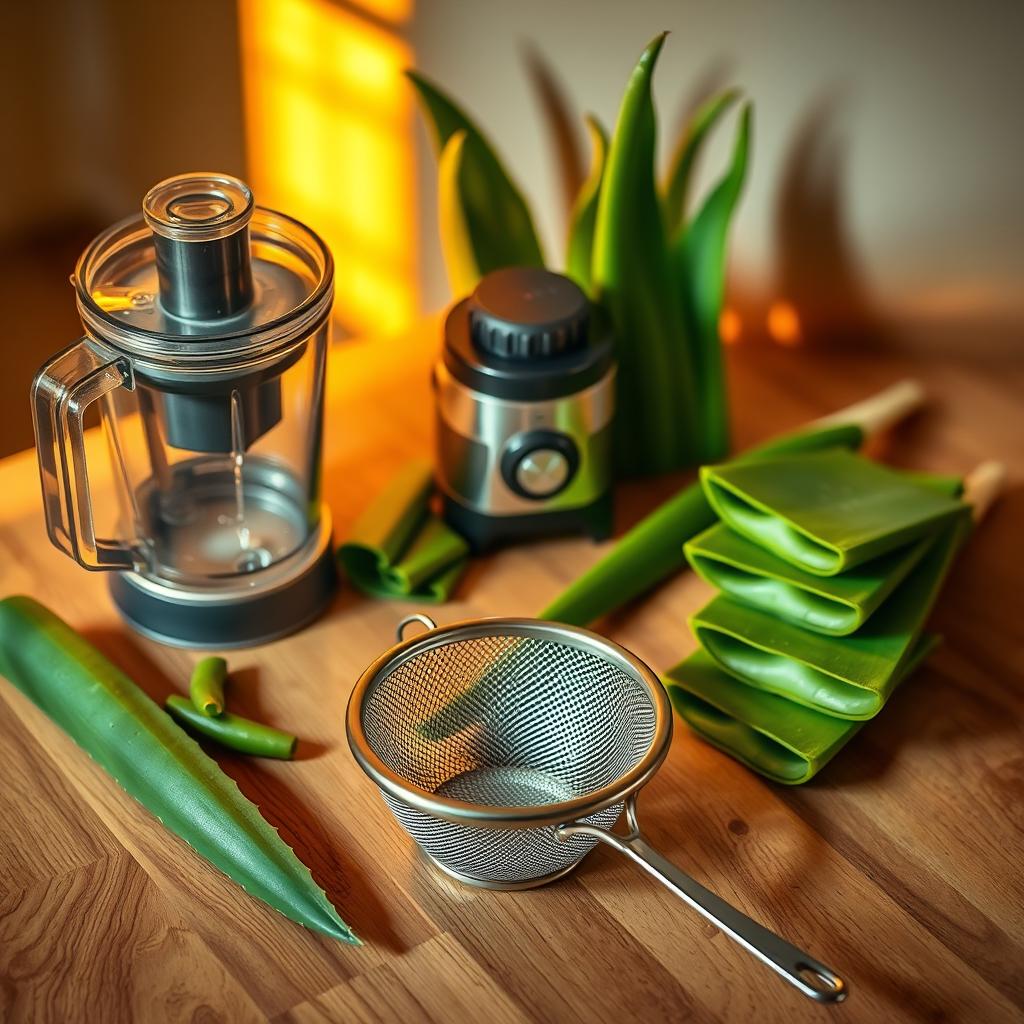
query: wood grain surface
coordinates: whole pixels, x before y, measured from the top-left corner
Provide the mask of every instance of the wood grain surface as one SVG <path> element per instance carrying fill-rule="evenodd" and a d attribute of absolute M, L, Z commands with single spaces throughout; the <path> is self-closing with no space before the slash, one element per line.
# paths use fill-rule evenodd
<path fill-rule="evenodd" d="M 899 430 L 883 454 L 897 464 L 958 473 L 991 456 L 1010 465 L 1010 489 L 959 561 L 933 619 L 947 643 L 815 782 L 797 790 L 771 785 L 678 727 L 669 760 L 639 800 L 641 817 L 653 845 L 719 894 L 839 970 L 853 990 L 845 1005 L 824 1009 L 804 999 L 618 855 L 599 848 L 567 879 L 533 892 L 502 894 L 463 888 L 426 867 L 351 758 L 342 733 L 345 702 L 359 671 L 391 644 L 396 620 L 411 606 L 370 602 L 343 590 L 326 617 L 296 637 L 231 655 L 233 707 L 301 735 L 297 761 L 276 764 L 217 753 L 218 760 L 306 862 L 367 945 L 354 949 L 304 930 L 246 895 L 166 831 L 8 683 L 0 683 L 0 1016 L 11 1021 L 509 1022 L 832 1021 L 1012 1021 L 1024 1017 L 1024 748 L 1022 741 L 1024 454 L 1024 367 L 1010 356 L 923 360 L 877 352 L 799 351 L 747 344 L 729 353 L 736 434 L 740 447 L 848 403 L 910 373 L 923 379 L 934 398 L 929 410 Z M 347 342 L 332 353 L 326 484 L 339 535 L 405 457 L 428 450 L 431 422 L 427 370 L 435 342 L 427 330 L 400 342 Z M 27 592 L 57 610 L 157 699 L 184 690 L 196 654 L 165 648 L 131 634 L 115 616 L 102 575 L 85 573 L 47 543 L 41 522 L 34 455 L 30 451 L 0 463 L 0 595 Z M 563 540 L 505 551 L 474 562 L 452 603 L 433 612 L 442 623 L 484 614 L 532 615 L 601 552 L 584 540 Z M 694 648 L 684 618 L 709 596 L 706 586 L 686 572 L 600 628 L 661 670 Z M 625 487 L 619 497 L 620 530 L 687 480 L 684 476 Z"/>

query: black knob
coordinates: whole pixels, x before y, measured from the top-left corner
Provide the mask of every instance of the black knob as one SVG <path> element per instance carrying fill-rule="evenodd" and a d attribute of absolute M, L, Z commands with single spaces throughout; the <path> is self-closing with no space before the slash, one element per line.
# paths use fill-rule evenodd
<path fill-rule="evenodd" d="M 590 304 L 582 290 L 567 277 L 541 268 L 510 267 L 491 272 L 480 281 L 469 300 L 470 333 L 474 343 L 479 349 L 500 357 L 512 359 L 541 359 L 559 355 L 586 345 L 590 315 Z"/>

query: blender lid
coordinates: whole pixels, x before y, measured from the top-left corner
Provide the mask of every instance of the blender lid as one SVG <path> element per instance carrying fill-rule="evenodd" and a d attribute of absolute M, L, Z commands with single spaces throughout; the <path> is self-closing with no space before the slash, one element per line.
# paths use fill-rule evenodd
<path fill-rule="evenodd" d="M 329 250 L 313 231 L 282 213 L 255 206 L 252 191 L 239 179 L 223 174 L 197 173 L 176 176 L 154 186 L 145 196 L 142 212 L 115 225 L 92 241 L 78 262 L 73 279 L 83 322 L 96 336 L 135 357 L 188 362 L 263 355 L 308 331 L 313 321 L 328 314 L 333 292 L 333 264 Z"/>

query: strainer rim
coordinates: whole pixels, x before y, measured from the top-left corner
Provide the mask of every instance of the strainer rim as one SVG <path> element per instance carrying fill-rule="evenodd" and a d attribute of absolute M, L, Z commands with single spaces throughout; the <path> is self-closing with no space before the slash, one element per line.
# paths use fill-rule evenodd
<path fill-rule="evenodd" d="M 382 654 L 360 675 L 350 695 L 346 713 L 346 731 L 351 752 L 361 769 L 384 793 L 420 811 L 453 822 L 476 827 L 531 828 L 558 824 L 584 818 L 622 801 L 645 785 L 660 767 L 668 752 L 672 735 L 672 712 L 669 697 L 658 676 L 639 657 L 606 637 L 585 628 L 533 618 L 487 617 L 467 619 L 432 629 L 400 642 Z M 362 725 L 362 711 L 376 684 L 409 660 L 429 650 L 462 640 L 477 639 L 486 636 L 524 636 L 568 645 L 606 659 L 622 671 L 638 679 L 646 687 L 652 703 L 654 726 L 648 747 L 638 762 L 614 781 L 580 797 L 551 804 L 518 806 L 488 806 L 437 795 L 416 785 L 388 767 L 371 748 Z"/>

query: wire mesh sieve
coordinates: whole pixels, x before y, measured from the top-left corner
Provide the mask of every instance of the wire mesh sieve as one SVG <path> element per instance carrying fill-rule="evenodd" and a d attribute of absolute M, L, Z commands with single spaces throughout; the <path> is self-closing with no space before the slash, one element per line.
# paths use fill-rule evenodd
<path fill-rule="evenodd" d="M 824 1002 L 844 999 L 847 988 L 835 972 L 750 920 L 670 864 L 646 844 L 636 820 L 636 794 L 664 761 L 673 731 L 667 692 L 649 668 L 624 649 L 587 630 L 529 619 L 482 619 L 438 629 L 426 616 L 413 616 L 398 625 L 399 644 L 372 664 L 358 681 L 349 702 L 347 728 L 353 755 L 378 787 L 396 819 L 437 866 L 462 881 L 490 888 L 521 889 L 543 884 L 571 870 L 600 841 L 624 853 L 811 998 Z M 415 619 L 428 627 L 428 633 L 403 642 L 404 628 Z M 622 837 L 610 831 L 625 809 L 630 832 Z"/>

